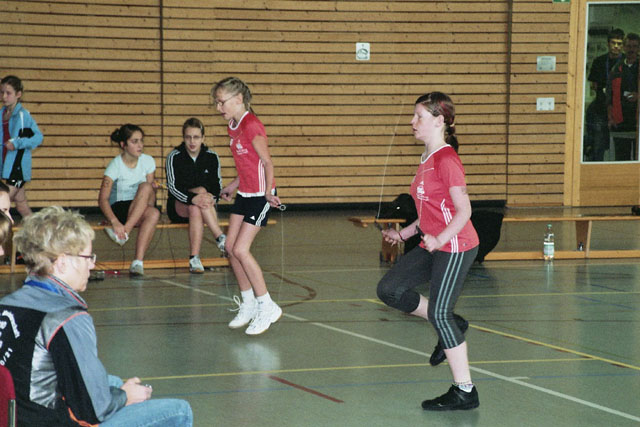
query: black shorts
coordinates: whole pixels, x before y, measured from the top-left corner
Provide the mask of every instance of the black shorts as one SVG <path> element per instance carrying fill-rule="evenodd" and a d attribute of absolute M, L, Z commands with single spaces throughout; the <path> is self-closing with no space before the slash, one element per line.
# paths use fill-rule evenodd
<path fill-rule="evenodd" d="M 123 201 L 116 202 L 111 205 L 111 209 L 121 224 L 125 224 L 127 220 L 128 216 L 129 208 L 133 200 Z"/>
<path fill-rule="evenodd" d="M 169 218 L 172 223 L 189 223 L 189 218 L 180 216 L 176 211 L 175 207 L 176 199 L 170 196 L 167 201 L 167 214 Z"/>
<path fill-rule="evenodd" d="M 19 189 L 20 188 L 22 188 L 26 182 L 22 180 L 16 180 L 9 179 L 5 180 L 7 185 L 12 186 Z"/>
<path fill-rule="evenodd" d="M 241 215 L 244 217 L 243 221 L 253 225 L 263 227 L 267 225 L 270 210 L 270 206 L 265 197 L 264 196 L 248 197 L 244 197 L 236 193 L 235 202 L 231 209 L 231 214 Z"/>

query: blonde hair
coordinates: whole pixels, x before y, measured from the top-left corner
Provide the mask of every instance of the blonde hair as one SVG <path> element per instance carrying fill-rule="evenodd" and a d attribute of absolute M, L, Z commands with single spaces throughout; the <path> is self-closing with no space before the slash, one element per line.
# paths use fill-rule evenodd
<path fill-rule="evenodd" d="M 216 102 L 216 92 L 221 89 L 231 94 L 235 95 L 239 93 L 242 94 L 243 103 L 247 111 L 254 112 L 251 108 L 251 104 L 252 96 L 249 87 L 241 80 L 235 77 L 228 77 L 220 81 L 215 84 L 211 91 L 211 96 L 214 103 Z"/>
<path fill-rule="evenodd" d="M 53 268 L 53 264 L 58 257 L 63 254 L 78 254 L 89 245 L 95 236 L 95 232 L 79 213 L 66 210 L 59 206 L 52 206 L 43 209 L 25 218 L 21 228 L 16 232 L 13 240 L 18 251 L 22 253 L 26 268 L 28 273 L 43 276 L 50 274 Z"/>
<path fill-rule="evenodd" d="M 4 245 L 7 240 L 11 234 L 11 228 L 13 224 L 12 220 L 2 211 L 0 211 L 0 246 Z"/>

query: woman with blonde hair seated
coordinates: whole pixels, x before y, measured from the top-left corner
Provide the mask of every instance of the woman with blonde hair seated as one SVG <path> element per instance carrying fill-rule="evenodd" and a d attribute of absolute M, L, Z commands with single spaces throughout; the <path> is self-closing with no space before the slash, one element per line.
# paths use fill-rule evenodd
<path fill-rule="evenodd" d="M 98 357 L 96 331 L 86 303 L 79 294 L 86 289 L 91 269 L 95 267 L 96 255 L 92 253 L 93 228 L 78 214 L 53 205 L 25 218 L 21 229 L 15 235 L 14 242 L 23 256 L 28 274 L 23 287 L 0 300 L 0 363 L 6 366 L 12 374 L 16 389 L 18 424 L 33 426 L 82 426 L 99 424 L 103 427 L 133 425 L 158 426 L 192 426 L 192 410 L 186 401 L 174 399 L 149 400 L 153 390 L 135 377 L 125 381 L 108 374 Z"/>

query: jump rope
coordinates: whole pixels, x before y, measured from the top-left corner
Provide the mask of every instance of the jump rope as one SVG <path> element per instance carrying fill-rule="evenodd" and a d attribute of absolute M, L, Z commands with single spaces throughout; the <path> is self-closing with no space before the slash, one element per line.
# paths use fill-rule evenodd
<path fill-rule="evenodd" d="M 386 177 L 390 154 L 394 143 L 400 121 L 403 116 L 403 111 L 406 104 L 404 100 L 407 88 L 406 85 L 402 95 L 403 100 L 401 104 L 400 111 L 398 115 L 388 147 L 383 171 L 377 212 L 374 223 L 374 226 L 380 231 L 384 230 L 383 226 L 379 223 L 380 218 Z M 416 225 L 416 230 L 421 239 L 425 236 L 419 226 L 422 208 L 422 204 L 420 204 L 420 211 L 418 214 L 418 225 Z"/>

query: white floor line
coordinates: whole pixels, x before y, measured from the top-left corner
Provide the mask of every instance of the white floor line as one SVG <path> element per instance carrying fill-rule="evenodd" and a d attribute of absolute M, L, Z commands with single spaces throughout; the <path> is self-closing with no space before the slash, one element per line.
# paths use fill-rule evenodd
<path fill-rule="evenodd" d="M 547 394 L 615 415 L 634 421 L 640 422 L 640 417 L 636 416 L 610 408 L 569 395 L 552 390 L 522 381 L 518 379 L 501 375 L 481 368 L 470 366 L 471 370 L 478 373 L 535 390 Z M 306 323 L 332 331 L 358 338 L 371 342 L 429 358 L 430 355 L 424 352 L 395 344 L 357 333 L 318 322 L 313 322 L 301 317 L 283 312 L 283 316 L 297 321 Z M 182 288 L 187 289 L 226 300 L 231 300 L 231 298 L 169 280 L 160 280 L 163 282 Z"/>
<path fill-rule="evenodd" d="M 160 282 L 166 283 L 178 287 L 205 294 L 211 296 L 215 296 L 231 300 L 230 298 L 226 298 L 212 292 L 200 289 L 187 285 L 181 284 L 181 283 L 165 279 L 161 279 Z"/>

